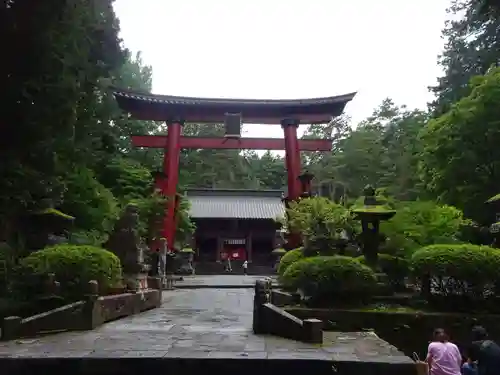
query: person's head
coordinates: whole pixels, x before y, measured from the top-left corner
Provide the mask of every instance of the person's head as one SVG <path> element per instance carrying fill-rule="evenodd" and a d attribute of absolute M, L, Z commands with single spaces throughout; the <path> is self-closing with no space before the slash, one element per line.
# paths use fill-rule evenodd
<path fill-rule="evenodd" d="M 485 328 L 481 326 L 474 326 L 472 330 L 472 340 L 474 341 L 478 341 L 487 339 L 488 335 L 488 334 Z"/>
<path fill-rule="evenodd" d="M 444 342 L 448 341 L 448 336 L 443 328 L 437 328 L 434 330 L 433 337 L 433 338 L 435 341 Z"/>

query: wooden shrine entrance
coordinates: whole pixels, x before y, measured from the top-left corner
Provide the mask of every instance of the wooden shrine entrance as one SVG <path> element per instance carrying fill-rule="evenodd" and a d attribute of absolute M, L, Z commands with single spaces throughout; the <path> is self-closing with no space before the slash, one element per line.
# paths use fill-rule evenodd
<path fill-rule="evenodd" d="M 216 99 L 155 95 L 116 89 L 113 93 L 121 109 L 136 119 L 162 121 L 167 122 L 167 136 L 134 135 L 132 141 L 134 146 L 160 148 L 164 149 L 163 177 L 157 181 L 157 186 L 168 199 L 164 224 L 162 232 L 171 247 L 175 242 L 175 216 L 180 152 L 181 148 L 194 149 L 242 149 L 265 150 L 284 150 L 287 173 L 287 195 L 285 202 L 298 200 L 308 188 L 311 176 L 305 179 L 304 183 L 300 182 L 301 171 L 300 151 L 330 151 L 332 146 L 331 139 L 316 139 L 298 140 L 297 133 L 298 124 L 327 123 L 342 113 L 346 104 L 353 99 L 355 93 L 332 97 L 313 99 L 279 100 Z M 219 138 L 189 137 L 181 136 L 181 128 L 185 122 L 192 123 L 226 123 L 226 136 Z M 241 127 L 242 123 L 253 124 L 281 124 L 284 132 L 284 139 L 258 138 L 241 138 Z M 298 236 L 289 236 L 289 246 L 293 248 L 298 245 Z"/>

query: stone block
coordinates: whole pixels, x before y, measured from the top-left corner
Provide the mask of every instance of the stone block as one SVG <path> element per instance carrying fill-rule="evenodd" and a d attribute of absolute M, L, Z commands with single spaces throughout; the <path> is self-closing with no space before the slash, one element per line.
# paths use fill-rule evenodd
<path fill-rule="evenodd" d="M 88 294 L 91 295 L 98 295 L 99 293 L 99 285 L 97 281 L 95 280 L 90 280 L 88 283 L 87 287 L 88 289 Z"/>
<path fill-rule="evenodd" d="M 102 311 L 100 302 L 97 295 L 87 295 L 80 317 L 80 322 L 79 326 L 81 330 L 90 330 L 94 329 L 103 323 Z"/>
<path fill-rule="evenodd" d="M 148 280 L 148 284 L 149 288 L 153 289 L 160 290 L 163 288 L 162 281 L 160 277 L 149 277 Z"/>
<path fill-rule="evenodd" d="M 319 344 L 323 343 L 323 322 L 318 319 L 307 319 L 303 321 L 303 339 L 305 342 Z"/>
<path fill-rule="evenodd" d="M 277 306 L 281 306 L 292 305 L 295 303 L 295 299 L 292 295 L 292 294 L 279 290 L 274 290 L 274 288 L 271 292 L 271 303 L 272 303 Z"/>
<path fill-rule="evenodd" d="M 4 318 L 2 322 L 2 326 L 1 337 L 2 340 L 10 340 L 14 339 L 19 338 L 21 327 L 21 317 L 15 316 L 10 316 Z"/>

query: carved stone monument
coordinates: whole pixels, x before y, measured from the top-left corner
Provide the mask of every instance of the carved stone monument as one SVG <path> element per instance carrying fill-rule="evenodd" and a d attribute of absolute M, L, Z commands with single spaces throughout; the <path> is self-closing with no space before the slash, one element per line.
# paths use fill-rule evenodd
<path fill-rule="evenodd" d="M 124 276 L 124 280 L 129 290 L 135 291 L 147 288 L 147 271 L 144 262 L 144 250 L 141 245 L 140 235 L 138 235 L 139 211 L 137 206 L 130 204 L 126 206 L 123 213 L 115 225 L 114 229 L 104 247 L 115 254 L 119 258 L 121 262 Z"/>

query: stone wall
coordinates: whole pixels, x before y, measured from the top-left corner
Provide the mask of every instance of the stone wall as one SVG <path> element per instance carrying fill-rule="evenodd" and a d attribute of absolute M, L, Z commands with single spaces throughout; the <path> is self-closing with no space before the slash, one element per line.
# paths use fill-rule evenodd
<path fill-rule="evenodd" d="M 253 321 L 253 330 L 255 334 L 270 334 L 299 341 L 311 343 L 323 343 L 323 324 L 321 320 L 315 319 L 308 319 L 302 320 L 288 313 L 284 310 L 274 304 L 272 298 L 279 298 L 279 303 L 283 303 L 286 296 L 279 293 L 273 293 L 271 279 L 256 280 L 254 300 Z"/>
<path fill-rule="evenodd" d="M 500 341 L 500 327 L 498 323 L 500 315 L 476 315 L 441 313 L 389 312 L 351 310 L 296 308 L 286 308 L 287 312 L 300 319 L 316 318 L 325 321 L 325 330 L 340 331 L 365 331 L 369 329 L 374 330 L 379 337 L 393 345 L 410 357 L 414 351 L 421 357 L 425 356 L 428 344 L 435 328 L 444 328 L 449 334 L 451 338 L 459 347 L 464 348 L 469 344 L 472 326 L 481 325 L 486 328 L 493 340 Z"/>
<path fill-rule="evenodd" d="M 23 319 L 17 316 L 12 316 L 4 318 L 2 322 L 1 337 L 2 340 L 10 340 L 22 337 L 31 337 L 43 333 L 70 330 L 76 330 L 81 328 L 83 313 L 86 301 L 81 301 L 70 304 L 42 313 Z"/>
<path fill-rule="evenodd" d="M 1 340 L 10 340 L 20 338 L 33 337 L 44 333 L 74 330 L 88 330 L 93 329 L 109 321 L 131 315 L 160 306 L 162 293 L 160 283 L 156 280 L 151 280 L 153 286 L 160 287 L 160 289 L 149 289 L 132 293 L 125 293 L 99 297 L 97 293 L 98 287 L 95 281 L 89 283 L 90 292 L 84 300 L 69 304 L 32 316 L 23 319 L 17 316 L 11 316 L 4 318 L 1 324 Z"/>
<path fill-rule="evenodd" d="M 271 300 L 273 304 L 280 307 L 293 305 L 299 303 L 300 301 L 300 296 L 297 296 L 287 292 L 281 291 L 283 290 L 272 289 L 271 292 Z"/>

